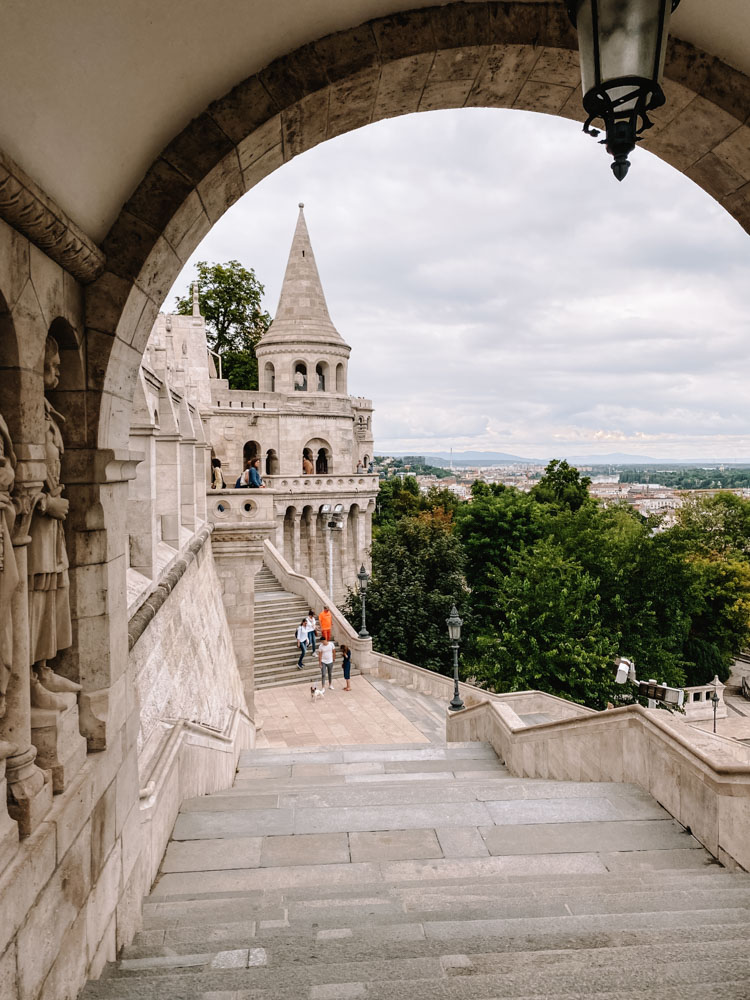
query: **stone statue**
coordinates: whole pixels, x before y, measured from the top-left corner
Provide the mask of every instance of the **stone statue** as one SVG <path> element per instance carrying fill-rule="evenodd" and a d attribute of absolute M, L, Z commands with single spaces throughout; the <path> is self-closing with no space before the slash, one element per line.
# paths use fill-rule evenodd
<path fill-rule="evenodd" d="M 31 704 L 33 708 L 63 710 L 68 707 L 69 701 L 64 695 L 80 691 L 79 685 L 57 674 L 46 663 L 73 642 L 69 598 L 68 561 L 64 537 L 63 522 L 68 513 L 69 502 L 62 497 L 63 485 L 60 480 L 63 440 L 60 427 L 65 421 L 45 397 L 44 404 L 46 474 L 41 498 L 35 509 L 30 528 L 31 540 L 28 555 L 28 573 L 30 644 L 33 667 L 31 682 Z M 45 345 L 44 390 L 52 390 L 58 385 L 60 360 L 58 346 L 53 337 L 48 337 Z"/>
<path fill-rule="evenodd" d="M 6 694 L 12 670 L 13 644 L 13 629 L 12 618 L 9 612 L 12 596 L 19 582 L 11 534 L 15 518 L 15 509 L 12 503 L 10 493 L 14 483 L 16 459 L 7 425 L 4 419 L 0 415 L 0 608 L 4 609 L 0 617 L 0 718 L 4 718 L 6 711 Z"/>

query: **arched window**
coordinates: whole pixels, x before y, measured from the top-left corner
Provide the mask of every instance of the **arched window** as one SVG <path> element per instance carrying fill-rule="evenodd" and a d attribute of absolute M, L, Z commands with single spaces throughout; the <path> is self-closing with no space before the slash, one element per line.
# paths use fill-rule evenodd
<path fill-rule="evenodd" d="M 314 471 L 313 451 L 308 447 L 303 448 L 302 463 L 302 471 L 304 475 L 312 475 Z"/>
<path fill-rule="evenodd" d="M 345 392 L 345 372 L 343 362 L 336 365 L 336 390 L 339 394 Z"/>
<path fill-rule="evenodd" d="M 327 448 L 319 448 L 315 464 L 315 470 L 318 475 L 327 475 L 329 471 L 329 453 Z"/>
<path fill-rule="evenodd" d="M 309 440 L 303 450 L 303 473 L 309 475 L 327 475 L 333 473 L 332 453 L 330 443 L 322 438 L 314 438 Z"/>
<path fill-rule="evenodd" d="M 266 362 L 264 370 L 264 389 L 268 392 L 275 392 L 275 370 L 274 365 L 270 362 Z"/>
<path fill-rule="evenodd" d="M 243 449 L 243 465 L 255 458 L 259 457 L 261 449 L 259 443 L 253 440 L 245 442 Z"/>
<path fill-rule="evenodd" d="M 322 392 L 326 391 L 328 368 L 328 364 L 325 362 L 320 362 L 316 365 L 317 387 L 317 391 Z"/>
<path fill-rule="evenodd" d="M 307 367 L 302 361 L 295 364 L 294 373 L 294 387 L 295 391 L 307 391 Z"/>
<path fill-rule="evenodd" d="M 274 449 L 269 449 L 266 454 L 265 469 L 266 475 L 279 475 L 279 462 L 277 454 Z"/>

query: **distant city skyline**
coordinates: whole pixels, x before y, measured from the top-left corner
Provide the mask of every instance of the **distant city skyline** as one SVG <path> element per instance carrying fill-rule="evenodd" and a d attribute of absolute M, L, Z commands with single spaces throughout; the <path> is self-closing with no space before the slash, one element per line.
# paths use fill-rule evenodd
<path fill-rule="evenodd" d="M 750 240 L 733 219 L 686 177 L 641 149 L 633 154 L 633 167 L 624 184 L 614 182 L 604 152 L 572 122 L 531 113 L 465 109 L 413 115 L 373 125 L 319 145 L 275 172 L 241 200 L 208 234 L 164 303 L 168 311 L 191 279 L 195 260 L 223 261 L 235 258 L 254 269 L 266 289 L 265 306 L 274 313 L 300 201 L 304 202 L 311 238 L 333 321 L 351 347 L 350 391 L 374 399 L 377 452 L 496 451 L 540 457 L 620 451 L 675 460 L 750 461 L 750 402 L 747 391 L 749 334 L 746 291 L 750 284 Z"/>

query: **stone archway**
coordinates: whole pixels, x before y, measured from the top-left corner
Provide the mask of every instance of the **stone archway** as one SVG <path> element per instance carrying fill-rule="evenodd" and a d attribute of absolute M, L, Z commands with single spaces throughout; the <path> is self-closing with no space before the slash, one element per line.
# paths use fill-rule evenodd
<path fill-rule="evenodd" d="M 504 0 L 491 3 L 455 3 L 378 18 L 352 29 L 322 38 L 278 59 L 210 105 L 163 150 L 125 206 L 104 242 L 108 269 L 86 290 L 90 365 L 104 376 L 95 438 L 99 447 L 118 447 L 127 437 L 127 414 L 142 351 L 163 298 L 189 256 L 217 220 L 249 189 L 284 163 L 324 140 L 378 120 L 423 110 L 478 106 L 530 110 L 582 120 L 576 37 L 560 2 L 521 3 Z M 668 105 L 643 146 L 685 173 L 712 195 L 745 229 L 750 230 L 750 78 L 680 40 L 671 39 L 665 72 Z"/>

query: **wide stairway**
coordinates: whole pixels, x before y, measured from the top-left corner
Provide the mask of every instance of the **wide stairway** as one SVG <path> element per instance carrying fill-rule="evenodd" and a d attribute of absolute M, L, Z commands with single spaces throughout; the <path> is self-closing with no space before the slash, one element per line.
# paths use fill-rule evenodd
<path fill-rule="evenodd" d="M 490 747 L 481 744 L 409 745 L 244 752 L 233 790 L 184 803 L 158 879 L 144 907 L 144 929 L 99 981 L 87 985 L 84 1000 L 410 1000 L 597 997 L 601 1000 L 748 1000 L 750 993 L 750 875 L 725 871 L 649 796 L 633 785 L 526 780 L 510 777 Z"/>
<path fill-rule="evenodd" d="M 255 577 L 254 636 L 255 687 L 262 688 L 297 683 L 309 683 L 320 676 L 317 657 L 308 649 L 303 670 L 296 669 L 299 652 L 296 646 L 296 630 L 302 618 L 306 616 L 309 606 L 303 599 L 284 590 L 267 567 L 263 566 Z M 316 614 L 322 609 L 315 609 Z"/>

